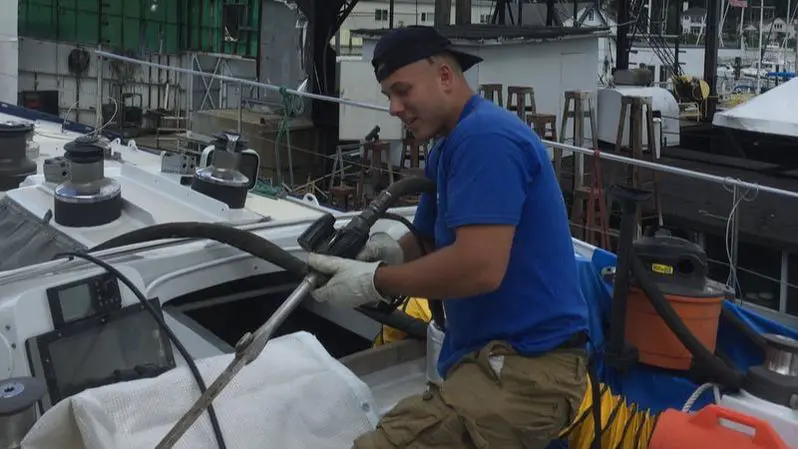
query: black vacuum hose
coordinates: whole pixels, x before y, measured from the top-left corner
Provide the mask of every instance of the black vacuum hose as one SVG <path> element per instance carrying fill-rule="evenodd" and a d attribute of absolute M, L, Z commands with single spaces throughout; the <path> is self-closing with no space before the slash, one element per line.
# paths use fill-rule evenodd
<path fill-rule="evenodd" d="M 307 274 L 307 268 L 305 263 L 280 247 L 254 233 L 219 224 L 198 222 L 182 222 L 157 225 L 132 231 L 109 240 L 89 250 L 91 252 L 143 242 L 175 238 L 188 238 L 207 239 L 227 244 L 286 270 L 300 279 Z M 415 338 L 426 339 L 426 323 L 399 310 L 384 311 L 368 306 L 355 308 L 365 315 L 385 325 L 398 329 Z"/>
<path fill-rule="evenodd" d="M 696 364 L 705 370 L 712 378 L 725 387 L 734 391 L 738 390 L 743 387 L 744 374 L 726 364 L 706 348 L 689 330 L 662 293 L 643 264 L 639 256 L 631 254 L 631 272 L 649 299 L 657 314 L 661 317 L 668 327 L 693 356 Z M 623 325 L 623 323 L 615 323 L 615 325 Z"/>
<path fill-rule="evenodd" d="M 164 239 L 181 238 L 192 238 L 212 240 L 229 245 L 275 265 L 301 278 L 307 273 L 306 264 L 277 245 L 251 232 L 242 230 L 226 225 L 201 222 L 178 222 L 155 225 L 131 231 L 113 238 L 90 249 L 89 252 L 93 252 L 133 244 Z"/>
<path fill-rule="evenodd" d="M 231 246 L 275 265 L 300 278 L 304 277 L 308 272 L 305 262 L 297 258 L 277 245 L 251 232 L 220 224 L 200 222 L 181 222 L 156 225 L 132 231 L 113 238 L 90 249 L 91 252 L 139 243 L 164 239 L 183 238 L 209 239 Z M 401 197 L 410 193 L 435 192 L 435 183 L 427 178 L 412 177 L 403 179 L 390 185 L 358 215 L 352 218 L 346 227 L 359 230 L 367 236 L 371 227 L 379 219 L 386 215 L 386 211 Z M 399 310 L 381 310 L 366 304 L 355 309 L 380 323 L 400 330 L 413 337 L 421 339 L 426 339 L 426 323 Z M 415 231 L 411 223 L 410 230 Z"/>

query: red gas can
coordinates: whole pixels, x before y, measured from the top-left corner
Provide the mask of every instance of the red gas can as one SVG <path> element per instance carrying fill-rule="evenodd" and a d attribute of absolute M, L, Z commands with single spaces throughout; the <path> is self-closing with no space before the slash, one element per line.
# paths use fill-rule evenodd
<path fill-rule="evenodd" d="M 649 444 L 649 449 L 790 449 L 768 422 L 727 408 L 712 404 L 691 415 L 672 409 L 667 410 L 661 414 Z M 753 435 L 741 430 L 733 429 L 722 423 L 721 419 L 752 429 Z"/>

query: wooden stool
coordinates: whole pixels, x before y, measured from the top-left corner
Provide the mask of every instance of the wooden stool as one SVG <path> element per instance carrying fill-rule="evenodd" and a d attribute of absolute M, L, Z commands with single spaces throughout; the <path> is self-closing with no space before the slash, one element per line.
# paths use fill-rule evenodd
<path fill-rule="evenodd" d="M 481 84 L 479 88 L 479 93 L 485 98 L 497 104 L 502 107 L 504 106 L 503 95 L 503 84 Z"/>
<path fill-rule="evenodd" d="M 540 113 L 526 113 L 526 122 L 541 139 L 557 142 L 556 115 L 552 114 Z M 561 178 L 562 166 L 562 150 L 555 148 L 553 150 L 553 161 L 556 175 L 559 183 Z"/>
<path fill-rule="evenodd" d="M 536 113 L 536 106 L 533 87 L 525 86 L 508 86 L 507 110 L 515 111 L 520 119 L 524 120 L 525 114 L 528 113 Z"/>
<path fill-rule="evenodd" d="M 400 164 L 401 168 L 416 168 L 420 167 L 420 161 L 422 160 L 426 161 L 429 148 L 429 140 L 423 141 L 410 137 L 403 140 L 403 155 Z M 410 162 L 409 166 L 404 165 L 406 161 Z"/>
<path fill-rule="evenodd" d="M 585 155 L 581 153 L 573 153 L 572 157 L 573 163 L 572 179 L 570 189 L 573 195 L 573 201 L 570 215 L 573 226 L 572 233 L 575 237 L 586 240 L 591 238 L 586 229 L 597 229 L 593 219 L 604 200 L 598 199 L 598 195 L 603 198 L 603 191 L 594 182 L 599 173 L 601 166 L 600 161 L 593 166 L 595 170 L 590 181 L 585 166 Z M 592 108 L 591 92 L 578 90 L 566 90 L 564 94 L 563 110 L 559 136 L 561 143 L 565 143 L 568 138 L 569 121 L 572 121 L 572 144 L 577 147 L 597 149 L 597 130 Z M 590 143 L 585 142 L 589 139 L 585 135 L 587 125 L 590 130 Z M 604 217 L 603 206 L 599 211 L 599 217 Z"/>
<path fill-rule="evenodd" d="M 360 176 L 358 188 L 358 199 L 365 204 L 366 195 L 365 188 L 365 178 L 367 169 L 370 173 L 372 178 L 372 186 L 378 185 L 383 163 L 387 166 L 389 181 L 392 185 L 394 182 L 394 173 L 390 158 L 390 147 L 389 142 L 377 141 L 373 141 L 365 142 L 363 146 L 363 157 L 360 169 Z"/>
<path fill-rule="evenodd" d="M 556 115 L 552 114 L 540 113 L 535 112 L 526 114 L 526 123 L 539 135 L 541 139 L 554 141 L 557 142 Z"/>
<path fill-rule="evenodd" d="M 330 199 L 333 206 L 347 211 L 354 207 L 355 203 L 355 197 L 356 189 L 348 185 L 342 185 L 335 186 L 330 189 Z"/>
<path fill-rule="evenodd" d="M 621 154 L 627 142 L 631 158 L 643 160 L 644 149 L 650 152 L 649 158 L 652 162 L 656 162 L 656 143 L 654 131 L 652 98 L 647 96 L 624 95 L 621 99 L 621 107 L 616 142 L 616 153 Z M 655 198 L 656 217 L 660 226 L 663 226 L 662 202 L 659 186 L 659 175 L 657 171 L 651 170 L 653 178 L 653 190 Z M 627 179 L 630 179 L 632 188 L 641 188 L 640 173 L 641 168 L 631 165 L 627 170 Z M 641 211 L 639 207 L 637 211 L 639 222 L 642 222 Z M 614 172 L 611 179 L 614 183 Z M 626 127 L 627 118 L 629 123 Z"/>

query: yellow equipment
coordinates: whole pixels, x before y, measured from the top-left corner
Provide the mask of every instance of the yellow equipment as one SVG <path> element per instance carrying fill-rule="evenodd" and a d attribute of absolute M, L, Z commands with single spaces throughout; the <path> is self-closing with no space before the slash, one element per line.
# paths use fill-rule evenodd
<path fill-rule="evenodd" d="M 406 298 L 400 307 L 402 311 L 411 316 L 429 323 L 432 318 L 431 312 L 427 300 L 422 298 L 411 297 L 413 298 Z M 383 326 L 380 332 L 373 342 L 373 347 L 379 346 L 396 341 L 405 339 L 407 337 L 406 333 L 391 327 Z"/>

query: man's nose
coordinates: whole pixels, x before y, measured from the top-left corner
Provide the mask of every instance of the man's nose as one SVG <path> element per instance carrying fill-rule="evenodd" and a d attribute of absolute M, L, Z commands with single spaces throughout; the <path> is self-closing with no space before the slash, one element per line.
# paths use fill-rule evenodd
<path fill-rule="evenodd" d="M 403 103 L 399 100 L 395 98 L 391 98 L 390 101 L 389 113 L 393 116 L 398 116 L 404 111 L 404 107 Z"/>

